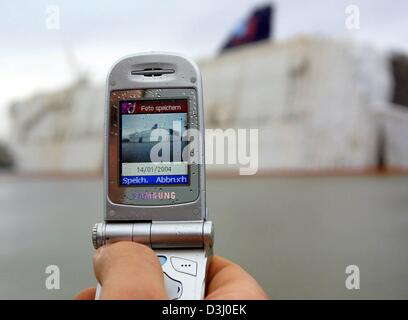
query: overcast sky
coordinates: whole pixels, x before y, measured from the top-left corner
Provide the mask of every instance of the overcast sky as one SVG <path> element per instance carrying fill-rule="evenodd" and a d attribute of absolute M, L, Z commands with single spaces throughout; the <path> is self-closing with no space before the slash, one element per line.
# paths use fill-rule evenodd
<path fill-rule="evenodd" d="M 0 105 L 0 139 L 5 138 L 10 125 L 7 119 L 6 107 L 10 101 L 22 99 L 36 92 L 50 90 L 62 87 L 72 81 L 74 73 L 68 61 L 76 61 L 79 66 L 89 74 L 94 81 L 102 83 L 111 64 L 120 57 L 133 52 L 157 50 L 179 52 L 198 59 L 215 55 L 218 49 L 237 23 L 248 15 L 255 5 L 270 2 L 276 3 L 275 30 L 275 39 L 279 40 L 288 38 L 300 33 L 326 35 L 341 38 L 350 38 L 389 50 L 408 50 L 408 0 L 362 0 L 358 1 L 334 0 L 284 0 L 268 1 L 246 0 L 209 0 L 203 1 L 181 0 L 135 0 L 63 1 L 39 0 L 35 1 L 17 0 L 2 0 L 0 6 L 0 39 L 1 43 L 0 58 L 0 82 L 1 86 Z M 348 30 L 345 26 L 345 8 L 351 4 L 359 5 L 361 26 L 360 30 Z M 47 29 L 47 7 L 55 5 L 59 8 L 60 20 L 60 27 L 57 31 Z"/>

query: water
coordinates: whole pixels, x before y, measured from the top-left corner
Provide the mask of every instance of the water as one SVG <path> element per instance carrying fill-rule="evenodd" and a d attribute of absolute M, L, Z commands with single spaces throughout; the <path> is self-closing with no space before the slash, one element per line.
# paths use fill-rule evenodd
<path fill-rule="evenodd" d="M 319 177 L 209 179 L 208 184 L 208 206 L 216 227 L 216 253 L 236 261 L 253 274 L 273 298 L 343 298 L 347 299 L 366 298 L 408 298 L 408 207 L 408 177 L 378 177 Z M 102 183 L 100 179 L 27 179 L 1 176 L 0 181 L 0 238 L 2 244 L 0 250 L 0 298 L 45 299 L 71 298 L 83 288 L 94 285 L 91 260 L 93 252 L 91 241 L 91 226 L 102 219 Z M 360 290 L 351 292 L 345 288 L 345 267 L 351 264 L 360 266 L 361 279 Z M 52 264 L 59 266 L 61 271 L 61 290 L 50 290 L 45 289 L 45 267 Z"/>

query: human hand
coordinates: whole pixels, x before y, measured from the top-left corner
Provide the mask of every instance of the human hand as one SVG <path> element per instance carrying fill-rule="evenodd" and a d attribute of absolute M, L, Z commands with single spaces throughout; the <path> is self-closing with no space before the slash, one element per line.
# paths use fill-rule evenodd
<path fill-rule="evenodd" d="M 97 280 L 103 287 L 100 299 L 116 299 L 120 300 L 131 299 L 140 299 L 144 300 L 155 299 L 168 299 L 164 284 L 162 269 L 154 251 L 144 245 L 123 241 L 99 248 L 94 255 L 94 269 Z M 211 300 L 268 299 L 267 295 L 252 276 L 239 266 L 228 260 L 218 256 L 214 256 L 211 261 L 207 277 L 206 299 Z M 90 300 L 95 298 L 96 288 L 89 288 L 84 290 L 74 298 L 78 300 Z"/>

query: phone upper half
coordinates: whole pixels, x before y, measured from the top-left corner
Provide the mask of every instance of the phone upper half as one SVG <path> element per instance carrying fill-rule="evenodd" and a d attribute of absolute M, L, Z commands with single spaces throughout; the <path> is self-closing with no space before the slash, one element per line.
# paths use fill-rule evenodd
<path fill-rule="evenodd" d="M 188 61 L 176 59 L 172 61 L 161 54 L 150 56 L 142 55 L 143 59 L 139 60 L 133 57 L 122 66 L 120 62 L 115 65 L 108 79 L 107 108 L 105 126 L 105 162 L 106 220 L 203 220 L 205 216 L 205 185 L 204 140 L 201 134 L 204 130 L 203 120 L 201 78 L 197 68 Z M 185 83 L 187 74 L 189 85 Z M 130 87 L 133 76 L 134 81 Z"/>

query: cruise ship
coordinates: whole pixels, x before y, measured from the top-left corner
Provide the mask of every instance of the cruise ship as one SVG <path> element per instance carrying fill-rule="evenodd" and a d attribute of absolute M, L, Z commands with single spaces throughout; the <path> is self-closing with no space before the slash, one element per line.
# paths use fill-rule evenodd
<path fill-rule="evenodd" d="M 392 96 L 395 85 L 390 60 L 390 53 L 350 41 L 311 36 L 301 36 L 279 42 L 263 41 L 229 50 L 215 57 L 198 62 L 203 78 L 206 128 L 255 128 L 259 130 L 259 165 L 261 171 L 304 170 L 371 170 L 383 165 L 387 168 L 408 168 L 407 128 L 408 120 L 407 109 L 392 103 Z M 83 79 L 65 89 L 28 98 L 12 105 L 12 149 L 15 156 L 17 170 L 24 172 L 49 172 L 60 171 L 101 172 L 103 159 L 103 143 L 104 85 L 94 86 Z M 210 166 L 208 170 L 235 170 L 232 164 Z"/>

